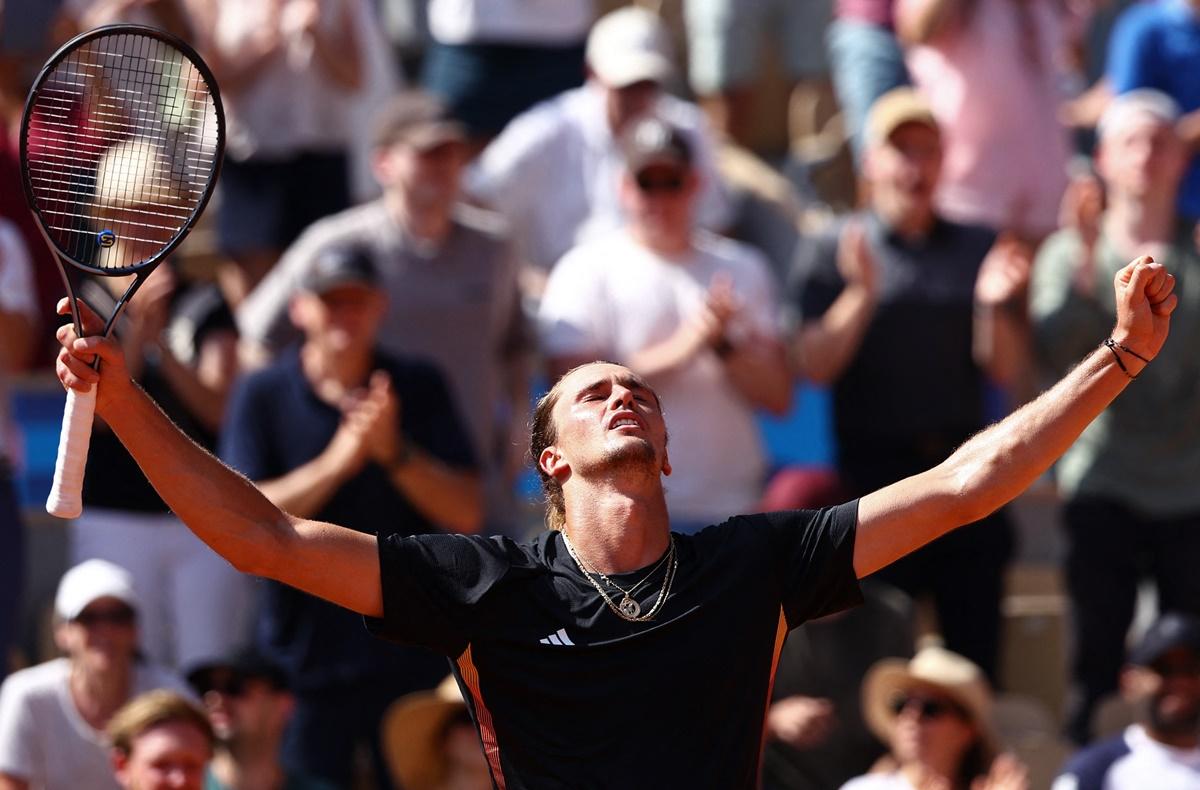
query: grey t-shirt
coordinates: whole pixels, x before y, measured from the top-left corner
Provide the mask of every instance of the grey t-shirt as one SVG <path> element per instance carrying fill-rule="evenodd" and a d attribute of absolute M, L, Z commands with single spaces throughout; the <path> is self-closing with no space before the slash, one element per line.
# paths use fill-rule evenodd
<path fill-rule="evenodd" d="M 1168 517 L 1200 513 L 1200 383 L 1200 259 L 1188 229 L 1182 229 L 1178 241 L 1164 253 L 1155 256 L 1177 279 L 1178 306 L 1171 317 L 1170 333 L 1158 356 L 1086 430 L 1063 457 L 1056 468 L 1059 485 L 1068 496 L 1088 494 L 1122 501 L 1151 517 Z M 1065 229 L 1049 237 L 1037 255 L 1030 292 L 1030 309 L 1039 356 L 1049 376 L 1060 376 L 1108 337 L 1115 323 L 1114 275 L 1128 262 L 1102 234 L 1097 243 L 1092 281 L 1085 290 L 1072 284 L 1083 247 L 1077 232 Z"/>
<path fill-rule="evenodd" d="M 60 658 L 14 673 L 0 687 L 0 773 L 28 781 L 31 790 L 65 788 L 87 788 L 91 790 L 117 789 L 104 736 L 84 720 L 71 698 L 68 686 L 70 661 Z M 131 697 L 161 687 L 189 695 L 184 682 L 168 670 L 148 665 L 137 665 L 134 671 Z"/>

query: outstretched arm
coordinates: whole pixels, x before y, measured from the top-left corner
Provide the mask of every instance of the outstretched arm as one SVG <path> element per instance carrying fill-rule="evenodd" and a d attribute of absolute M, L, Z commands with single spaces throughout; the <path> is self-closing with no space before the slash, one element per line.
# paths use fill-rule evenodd
<path fill-rule="evenodd" d="M 1058 384 L 999 423 L 974 436 L 939 466 L 861 498 L 854 561 L 858 577 L 866 576 L 957 527 L 978 520 L 1012 500 L 1050 467 L 1096 416 L 1100 414 L 1146 364 L 1137 355 L 1149 360 L 1156 356 L 1167 336 L 1169 317 L 1176 304 L 1173 275 L 1144 256 L 1121 270 L 1115 278 L 1118 316 L 1112 339 L 1135 353 L 1101 346 L 1087 357 Z M 1117 364 L 1118 357 L 1129 373 Z"/>
<path fill-rule="evenodd" d="M 85 331 L 97 334 L 79 339 L 69 324 L 57 331 L 62 346 L 55 369 L 64 385 L 82 392 L 98 385 L 96 410 L 128 449 L 163 500 L 195 534 L 242 572 L 273 578 L 365 615 L 382 617 L 383 607 L 376 543 L 372 536 L 329 524 L 295 518 L 277 508 L 251 484 L 187 438 L 128 376 L 121 350 L 113 340 L 98 336 L 104 323 L 82 304 Z M 99 372 L 89 366 L 94 356 L 101 360 Z M 68 311 L 65 299 L 59 305 L 60 314 Z"/>

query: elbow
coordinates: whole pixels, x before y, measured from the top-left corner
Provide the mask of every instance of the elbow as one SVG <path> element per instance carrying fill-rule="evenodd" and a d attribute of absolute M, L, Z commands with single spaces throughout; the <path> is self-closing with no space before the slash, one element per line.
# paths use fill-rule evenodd
<path fill-rule="evenodd" d="M 793 389 L 790 381 L 785 380 L 772 390 L 761 405 L 767 412 L 776 417 L 785 417 L 791 409 L 793 394 Z"/>
<path fill-rule="evenodd" d="M 225 557 L 235 569 L 241 573 L 263 578 L 276 579 L 286 570 L 283 566 L 283 558 L 296 556 L 294 547 L 299 537 L 296 524 L 298 519 L 281 512 L 281 519 L 277 523 L 261 525 L 255 532 L 255 536 L 243 550 L 224 553 Z"/>

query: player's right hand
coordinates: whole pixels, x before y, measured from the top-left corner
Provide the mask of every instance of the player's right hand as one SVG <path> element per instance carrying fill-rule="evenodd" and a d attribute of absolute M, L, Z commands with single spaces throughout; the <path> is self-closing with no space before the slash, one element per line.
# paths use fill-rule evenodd
<path fill-rule="evenodd" d="M 105 405 L 119 396 L 119 386 L 107 386 L 130 382 L 124 356 L 119 344 L 111 338 L 103 337 L 104 321 L 83 302 L 78 301 L 79 316 L 86 336 L 79 338 L 72 323 L 57 329 L 56 336 L 62 346 L 56 361 L 56 373 L 65 388 L 85 392 L 102 382 L 106 385 L 97 390 L 97 410 L 101 412 Z M 69 299 L 64 298 L 57 304 L 57 314 L 70 315 Z M 103 372 L 92 366 L 98 358 Z"/>

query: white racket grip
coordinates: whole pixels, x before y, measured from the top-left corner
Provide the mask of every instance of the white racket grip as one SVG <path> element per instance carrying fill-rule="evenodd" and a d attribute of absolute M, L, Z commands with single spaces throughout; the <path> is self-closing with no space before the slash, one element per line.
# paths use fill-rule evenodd
<path fill-rule="evenodd" d="M 82 485 L 86 461 L 89 448 L 96 401 L 96 384 L 83 394 L 73 389 L 68 389 L 52 486 L 46 505 L 47 512 L 57 517 L 67 519 L 77 518 L 82 513 Z"/>

